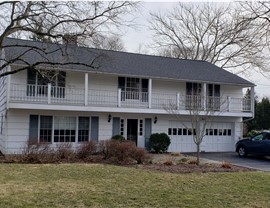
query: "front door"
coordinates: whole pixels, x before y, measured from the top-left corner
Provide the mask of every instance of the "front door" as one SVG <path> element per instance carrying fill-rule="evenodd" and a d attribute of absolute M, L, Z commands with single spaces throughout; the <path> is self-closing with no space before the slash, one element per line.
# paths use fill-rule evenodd
<path fill-rule="evenodd" d="M 137 146 L 137 142 L 138 128 L 138 120 L 136 119 L 127 119 L 127 140 L 130 140 L 136 143 Z"/>

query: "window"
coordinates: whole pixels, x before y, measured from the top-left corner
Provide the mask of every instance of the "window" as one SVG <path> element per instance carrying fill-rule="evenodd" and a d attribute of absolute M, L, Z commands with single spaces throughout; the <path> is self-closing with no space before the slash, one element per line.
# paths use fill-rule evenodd
<path fill-rule="evenodd" d="M 172 128 L 168 128 L 168 135 L 172 135 Z"/>
<path fill-rule="evenodd" d="M 177 135 L 177 128 L 173 128 L 173 135 Z"/>
<path fill-rule="evenodd" d="M 119 77 L 118 80 L 118 88 L 120 88 L 122 92 L 121 96 L 121 100 L 123 101 L 127 99 L 132 100 L 140 100 L 144 102 L 147 102 L 148 100 L 148 79 L 135 78 L 131 77 Z"/>
<path fill-rule="evenodd" d="M 78 133 L 78 142 L 84 142 L 89 141 L 89 117 L 79 117 Z"/>
<path fill-rule="evenodd" d="M 187 129 L 185 128 L 183 128 L 183 133 L 182 131 L 183 135 L 187 135 Z"/>
<path fill-rule="evenodd" d="M 192 83 L 188 82 L 187 84 L 186 82 L 186 109 L 198 109 L 202 108 L 202 98 L 201 100 L 202 85 L 199 83 Z"/>
<path fill-rule="evenodd" d="M 139 120 L 139 135 L 142 136 L 143 134 L 143 120 L 141 120 L 143 119 Z"/>
<path fill-rule="evenodd" d="M 178 128 L 178 135 L 182 135 L 182 129 L 180 128 Z"/>
<path fill-rule="evenodd" d="M 55 117 L 54 120 L 54 142 L 75 142 L 76 132 L 76 118 L 74 117 Z"/>
<path fill-rule="evenodd" d="M 40 116 L 40 122 L 39 139 L 40 137 L 39 142 L 44 143 L 51 143 L 52 141 L 52 116 Z"/>
<path fill-rule="evenodd" d="M 65 96 L 65 81 L 66 73 L 62 71 L 55 71 L 51 70 L 51 71 L 47 70 L 43 70 L 39 73 L 35 71 L 31 70 L 28 70 L 27 75 L 27 95 L 30 96 L 42 95 L 47 96 L 48 92 L 48 83 L 51 83 L 52 88 L 51 89 L 51 96 L 59 98 L 64 98 Z"/>
<path fill-rule="evenodd" d="M 263 139 L 265 135 L 265 133 L 261 133 L 263 134 L 259 134 L 253 137 L 252 140 L 255 141 L 259 141 L 263 140 Z"/>
<path fill-rule="evenodd" d="M 120 135 L 122 135 L 123 137 L 124 133 L 124 119 L 120 119 Z"/>
<path fill-rule="evenodd" d="M 208 94 L 207 101 L 207 109 L 218 111 L 220 110 L 220 85 L 210 84 L 208 84 L 207 87 L 207 96 Z"/>

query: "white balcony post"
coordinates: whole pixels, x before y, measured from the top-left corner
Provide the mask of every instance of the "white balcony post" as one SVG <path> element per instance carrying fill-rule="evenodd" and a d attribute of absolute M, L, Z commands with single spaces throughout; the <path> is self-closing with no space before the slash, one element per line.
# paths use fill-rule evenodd
<path fill-rule="evenodd" d="M 9 108 L 9 104 L 11 91 L 11 82 L 10 81 L 11 77 L 10 76 L 12 75 L 8 75 L 7 78 L 7 105 L 6 103 L 7 107 L 7 110 Z M 13 88 L 14 90 L 14 85 Z"/>
<path fill-rule="evenodd" d="M 85 73 L 85 82 L 84 97 L 84 103 L 86 107 L 88 104 L 88 80 L 89 82 L 88 77 L 88 73 Z"/>
<path fill-rule="evenodd" d="M 251 92 L 249 93 L 251 93 L 250 97 L 251 101 L 251 111 L 254 118 L 255 115 L 255 111 L 254 113 L 255 106 L 255 102 L 254 104 L 255 100 L 254 95 L 255 94 L 254 90 L 254 86 L 252 87 L 251 88 Z"/>
<path fill-rule="evenodd" d="M 118 91 L 118 107 L 121 107 L 121 88 L 119 88 Z"/>
<path fill-rule="evenodd" d="M 207 99 L 206 92 L 207 94 L 206 89 L 206 83 L 203 83 L 203 110 L 206 110 L 206 105 Z"/>
<path fill-rule="evenodd" d="M 231 97 L 229 96 L 227 96 L 227 111 L 230 112 L 231 111 L 230 107 L 231 109 Z"/>
<path fill-rule="evenodd" d="M 176 96 L 176 100 L 177 98 L 176 103 L 177 107 L 176 105 L 178 111 L 180 108 L 180 93 L 178 92 Z"/>
<path fill-rule="evenodd" d="M 51 83 L 48 83 L 47 93 L 48 99 L 48 104 L 52 103 L 51 102 Z"/>
<path fill-rule="evenodd" d="M 152 79 L 149 79 L 148 88 L 148 107 L 151 108 L 152 106 Z"/>

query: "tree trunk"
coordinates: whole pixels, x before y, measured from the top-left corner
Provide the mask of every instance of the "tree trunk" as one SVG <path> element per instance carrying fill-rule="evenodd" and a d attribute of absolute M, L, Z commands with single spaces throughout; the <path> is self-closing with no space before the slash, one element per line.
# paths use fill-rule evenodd
<path fill-rule="evenodd" d="M 201 145 L 197 144 L 197 155 L 196 153 L 197 159 L 197 165 L 200 165 L 200 146 Z"/>

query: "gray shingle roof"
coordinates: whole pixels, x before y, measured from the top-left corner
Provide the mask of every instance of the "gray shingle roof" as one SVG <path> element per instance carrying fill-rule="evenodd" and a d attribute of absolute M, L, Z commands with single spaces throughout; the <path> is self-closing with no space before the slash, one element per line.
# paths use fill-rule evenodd
<path fill-rule="evenodd" d="M 4 43 L 5 46 L 15 46 L 13 47 L 6 47 L 5 52 L 7 59 L 11 59 L 24 52 L 26 52 L 22 57 L 23 60 L 32 64 L 39 61 L 59 63 L 63 64 L 68 63 L 75 63 L 67 66 L 57 66 L 60 68 L 64 68 L 77 71 L 94 72 L 100 73 L 115 74 L 123 76 L 133 76 L 179 80 L 186 81 L 228 84 L 247 86 L 254 86 L 254 84 L 242 78 L 205 61 L 179 59 L 156 56 L 114 51 L 96 49 L 84 47 L 79 47 L 72 45 L 61 45 L 24 40 L 7 38 Z M 95 57 L 98 57 L 94 63 L 97 68 L 91 68 L 87 65 L 92 62 Z M 28 50 L 32 47 L 45 49 L 45 53 L 35 49 Z M 23 64 L 23 61 L 16 61 L 17 64 Z"/>

